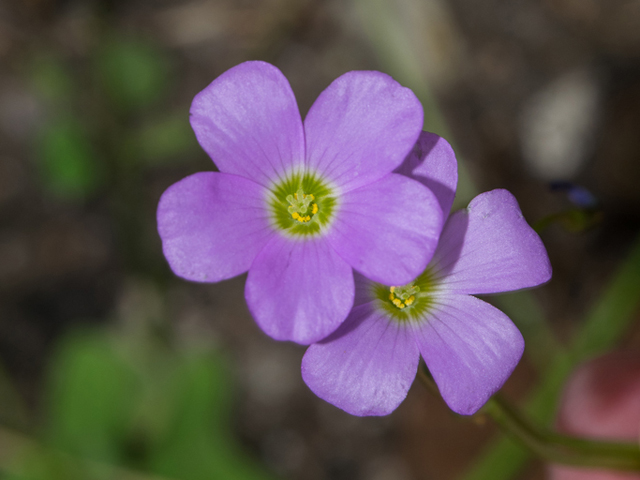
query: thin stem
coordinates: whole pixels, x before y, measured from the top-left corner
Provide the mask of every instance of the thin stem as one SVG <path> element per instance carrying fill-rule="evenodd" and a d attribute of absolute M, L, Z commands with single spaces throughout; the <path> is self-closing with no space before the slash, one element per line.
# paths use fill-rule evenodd
<path fill-rule="evenodd" d="M 636 444 L 591 440 L 559 434 L 533 424 L 530 420 L 526 418 L 496 393 L 485 405 L 479 413 L 488 415 L 508 434 L 514 438 L 538 456 L 550 462 L 578 466 L 620 470 L 640 471 L 640 446 Z M 440 396 L 438 388 L 433 379 L 425 368 L 419 369 L 419 377 L 423 384 L 433 393 Z"/>

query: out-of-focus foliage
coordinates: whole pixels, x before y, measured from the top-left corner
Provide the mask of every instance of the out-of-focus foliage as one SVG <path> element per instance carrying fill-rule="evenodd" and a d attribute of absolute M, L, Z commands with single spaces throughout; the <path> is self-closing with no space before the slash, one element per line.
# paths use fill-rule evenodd
<path fill-rule="evenodd" d="M 102 181 L 102 168 L 92 144 L 84 128 L 76 121 L 69 118 L 49 122 L 44 126 L 37 143 L 37 152 L 40 162 L 40 169 L 47 188 L 58 197 L 74 199 L 85 197 L 93 193 Z"/>
<path fill-rule="evenodd" d="M 256 480 L 273 478 L 245 453 L 232 432 L 230 423 L 233 394 L 233 388 L 223 357 L 212 351 L 174 351 L 156 343 L 134 344 L 112 335 L 94 333 L 67 337 L 60 345 L 51 367 L 47 397 L 48 415 L 40 446 L 32 446 L 23 461 L 17 464 L 13 478 L 34 480 L 153 479 L 211 480 L 220 479 Z"/>
<path fill-rule="evenodd" d="M 100 84 L 115 106 L 126 112 L 146 107 L 159 100 L 167 90 L 169 68 L 168 61 L 161 51 L 149 44 L 136 39 L 122 39 L 115 36 L 107 39 L 99 49 L 95 57 L 97 78 Z"/>
<path fill-rule="evenodd" d="M 578 209 L 576 208 L 550 215 L 537 222 L 534 227 L 538 233 L 555 223 L 559 223 L 565 230 L 575 233 L 579 233 L 590 229 L 599 224 L 602 220 L 603 216 L 601 211 L 594 209 Z"/>
<path fill-rule="evenodd" d="M 77 83 L 66 63 L 54 54 L 39 54 L 34 57 L 29 68 L 30 84 L 36 97 L 40 99 L 46 110 L 43 123 L 36 138 L 35 151 L 41 176 L 45 186 L 56 197 L 73 200 L 85 198 L 94 193 L 104 180 L 104 165 L 98 155 L 87 130 L 87 124 L 77 112 Z"/>
<path fill-rule="evenodd" d="M 157 119 L 150 120 L 142 129 L 136 132 L 131 144 L 137 145 L 140 159 L 148 163 L 165 163 L 174 159 L 179 159 L 184 153 L 197 151 L 198 146 L 189 123 L 184 119 L 188 118 L 188 112 L 181 111 L 171 115 Z"/>
<path fill-rule="evenodd" d="M 231 398 L 227 373 L 221 367 L 219 360 L 204 356 L 196 356 L 185 360 L 172 373 L 169 388 L 165 393 L 169 395 L 169 407 L 166 412 L 165 430 L 159 435 L 159 440 L 154 450 L 150 452 L 149 463 L 151 471 L 169 477 L 190 480 L 225 479 L 252 480 L 267 478 L 241 451 L 237 442 L 233 439 L 229 423 L 229 410 Z"/>
<path fill-rule="evenodd" d="M 187 111 L 165 114 L 157 118 L 151 107 L 162 102 L 168 94 L 172 76 L 169 58 L 160 48 L 139 39 L 109 33 L 98 37 L 95 54 L 90 61 L 73 64 L 71 68 L 71 61 L 52 54 L 36 54 L 30 64 L 29 71 L 31 89 L 42 104 L 45 111 L 36 144 L 35 153 L 44 186 L 53 196 L 67 200 L 81 200 L 95 195 L 99 187 L 107 186 L 115 178 L 124 178 L 116 172 L 123 168 L 129 169 L 138 164 L 154 164 L 175 161 L 196 150 L 197 143 L 189 125 Z M 88 89 L 82 90 L 79 86 L 89 82 Z"/>
<path fill-rule="evenodd" d="M 47 430 L 48 443 L 72 454 L 96 460 L 119 462 L 125 459 L 120 447 L 125 444 L 129 429 L 133 422 L 135 400 L 139 395 L 140 383 L 131 367 L 122 359 L 118 357 L 105 339 L 97 337 L 70 337 L 62 347 L 53 366 L 48 405 L 50 406 L 49 424 Z"/>

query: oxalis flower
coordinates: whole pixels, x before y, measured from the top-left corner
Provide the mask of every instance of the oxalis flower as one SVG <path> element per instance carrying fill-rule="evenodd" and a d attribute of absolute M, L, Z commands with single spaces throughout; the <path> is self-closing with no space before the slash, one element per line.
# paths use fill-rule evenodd
<path fill-rule="evenodd" d="M 404 284 L 423 271 L 433 254 L 442 224 L 442 211 L 434 194 L 418 181 L 392 172 L 411 150 L 420 133 L 423 120 L 422 106 L 412 92 L 380 72 L 350 72 L 338 78 L 318 97 L 303 123 L 292 90 L 280 70 L 264 62 L 245 62 L 225 72 L 195 97 L 191 109 L 191 123 L 200 144 L 215 162 L 220 172 L 196 173 L 169 187 L 160 200 L 157 217 L 164 253 L 174 273 L 188 280 L 214 283 L 249 271 L 244 294 L 250 311 L 261 328 L 273 338 L 308 344 L 326 337 L 344 321 L 354 303 L 354 268 L 371 279 L 388 284 Z"/>
<path fill-rule="evenodd" d="M 542 241 L 525 221 L 514 197 L 505 190 L 495 190 L 476 196 L 466 209 L 453 213 L 445 223 L 433 259 L 422 273 L 406 284 L 380 283 L 357 274 L 354 307 L 345 322 L 328 338 L 309 347 L 302 360 L 302 375 L 305 382 L 318 396 L 353 415 L 386 415 L 393 411 L 404 399 L 415 377 L 421 354 L 424 359 L 445 401 L 452 410 L 461 414 L 473 414 L 501 387 L 516 366 L 523 352 L 524 342 L 519 331 L 506 315 L 487 303 L 471 295 L 504 292 L 540 285 L 550 279 L 551 267 Z M 450 209 L 457 181 L 457 174 L 454 154 L 446 142 L 435 135 L 425 133 L 399 171 L 420 180 L 433 189 L 446 213 Z"/>

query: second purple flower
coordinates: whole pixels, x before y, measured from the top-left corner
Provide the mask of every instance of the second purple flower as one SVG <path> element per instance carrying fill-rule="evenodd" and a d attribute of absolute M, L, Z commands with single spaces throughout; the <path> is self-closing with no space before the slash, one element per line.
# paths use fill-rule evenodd
<path fill-rule="evenodd" d="M 466 208 L 450 215 L 444 225 L 436 251 L 430 264 L 418 277 L 405 284 L 385 284 L 357 275 L 354 308 L 344 323 L 329 337 L 309 347 L 302 361 L 302 375 L 305 382 L 318 396 L 353 415 L 388 415 L 404 400 L 415 377 L 421 355 L 449 407 L 457 413 L 468 415 L 475 413 L 504 383 L 517 364 L 524 350 L 524 340 L 517 328 L 504 313 L 472 295 L 492 294 L 533 287 L 549 281 L 551 274 L 551 266 L 542 241 L 524 219 L 516 200 L 508 191 L 499 189 L 477 195 Z M 436 193 L 443 211 L 448 212 L 452 205 L 457 179 L 455 156 L 447 142 L 436 135 L 424 132 L 412 153 L 397 171 L 423 182 Z"/>
<path fill-rule="evenodd" d="M 198 172 L 169 187 L 160 200 L 157 217 L 164 253 L 174 273 L 188 280 L 214 283 L 249 271 L 244 293 L 250 310 L 260 327 L 273 338 L 308 344 L 324 339 L 345 320 L 354 302 L 353 268 L 372 280 L 385 284 L 406 284 L 423 271 L 434 253 L 442 224 L 442 210 L 435 195 L 418 181 L 393 173 L 419 138 L 423 120 L 422 106 L 412 92 L 380 72 L 350 72 L 336 79 L 315 101 L 303 123 L 290 85 L 278 69 L 264 62 L 245 62 L 225 72 L 195 97 L 191 109 L 191 123 L 200 144 L 215 162 L 220 172 Z"/>

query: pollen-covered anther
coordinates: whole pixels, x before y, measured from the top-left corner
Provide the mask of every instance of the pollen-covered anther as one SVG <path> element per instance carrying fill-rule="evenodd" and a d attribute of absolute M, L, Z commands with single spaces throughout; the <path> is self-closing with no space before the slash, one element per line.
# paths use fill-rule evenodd
<path fill-rule="evenodd" d="M 288 211 L 293 219 L 301 223 L 306 223 L 310 221 L 313 215 L 317 213 L 319 209 L 317 203 L 311 203 L 315 198 L 313 194 L 305 194 L 300 186 L 297 191 L 292 195 L 287 195 L 286 199 L 290 204 Z M 306 213 L 310 210 L 310 214 Z"/>
<path fill-rule="evenodd" d="M 395 306 L 401 309 L 405 308 L 406 305 L 399 299 L 398 298 L 394 298 L 392 301 Z"/>
<path fill-rule="evenodd" d="M 400 309 L 403 309 L 411 305 L 415 302 L 415 296 L 421 289 L 411 283 L 401 287 L 391 286 L 389 289 L 390 293 L 389 295 L 389 299 L 393 305 Z"/>

